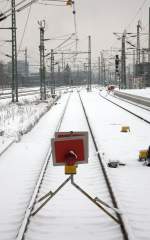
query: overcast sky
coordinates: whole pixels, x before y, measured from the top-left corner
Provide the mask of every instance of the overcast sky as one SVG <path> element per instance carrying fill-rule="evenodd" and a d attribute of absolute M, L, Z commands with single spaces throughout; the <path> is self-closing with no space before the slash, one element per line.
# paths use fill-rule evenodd
<path fill-rule="evenodd" d="M 141 10 L 140 8 L 144 2 L 144 0 L 75 0 L 76 8 L 76 14 L 78 35 L 80 42 L 80 50 L 87 50 L 88 43 L 87 40 L 87 36 L 91 34 L 93 57 L 96 59 L 102 49 L 109 49 L 112 47 L 120 47 L 121 43 L 116 38 L 113 34 L 113 32 L 122 32 L 126 27 L 128 31 L 136 32 L 136 26 L 138 19 L 141 19 L 144 33 L 148 31 L 148 9 L 150 5 L 150 0 L 145 1 L 145 3 Z M 36 3 L 32 5 L 28 22 L 24 38 L 22 42 L 21 49 L 27 47 L 31 63 L 39 63 L 39 31 L 38 20 L 46 19 L 46 25 L 45 38 L 51 38 L 66 34 L 70 34 L 74 32 L 74 24 L 72 10 L 70 6 L 61 7 L 42 5 Z M 19 46 L 29 10 L 29 7 L 27 9 L 17 14 L 17 45 Z M 9 42 L 4 44 L 1 40 L 0 45 L 0 57 L 4 62 L 9 60 L 3 55 L 7 53 L 11 54 L 11 47 Z M 3 11 L 9 8 L 10 1 L 6 0 L 0 0 L 0 10 Z M 57 46 L 61 41 L 48 41 L 46 44 L 47 51 Z M 0 40 L 10 39 L 11 35 L 7 32 L 11 30 L 1 30 Z M 9 19 L 0 23 L 0 27 L 10 26 L 10 16 Z M 23 59 L 23 53 L 19 55 L 19 59 Z M 147 41 L 146 36 L 144 40 L 146 47 Z M 22 0 L 16 0 L 16 3 L 20 2 Z M 43 4 L 49 1 L 43 0 Z"/>

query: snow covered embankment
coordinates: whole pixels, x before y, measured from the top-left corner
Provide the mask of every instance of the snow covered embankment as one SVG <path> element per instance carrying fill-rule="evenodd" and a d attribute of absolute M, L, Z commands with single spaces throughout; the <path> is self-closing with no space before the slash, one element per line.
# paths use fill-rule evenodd
<path fill-rule="evenodd" d="M 11 103 L 7 103 L 0 106 L 0 155 L 7 147 L 13 141 L 19 141 L 21 136 L 21 135 L 25 134 L 31 130 L 39 120 L 51 107 L 60 96 L 59 96 L 55 99 L 50 98 L 45 101 L 41 101 L 37 98 L 32 99 L 29 100 L 25 99 L 16 104 Z"/>

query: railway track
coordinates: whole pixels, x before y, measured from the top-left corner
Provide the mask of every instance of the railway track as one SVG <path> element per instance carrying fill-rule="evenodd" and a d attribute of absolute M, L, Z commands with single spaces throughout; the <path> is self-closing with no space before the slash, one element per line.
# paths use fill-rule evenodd
<path fill-rule="evenodd" d="M 38 89 L 33 89 L 29 90 L 19 90 L 18 95 L 20 96 L 18 97 L 30 96 L 39 94 L 40 96 L 40 90 Z M 11 92 L 8 92 L 4 93 L 0 93 L 0 100 L 9 99 L 13 98 L 12 97 L 12 93 Z M 62 91 L 63 89 L 63 91 L 67 88 L 63 87 L 61 88 L 57 88 L 56 91 Z M 46 91 L 48 92 L 46 93 L 50 93 L 50 89 Z M 67 91 L 68 91 L 72 88 L 68 88 Z"/>
<path fill-rule="evenodd" d="M 64 210 L 62 209 L 66 207 L 62 205 L 67 203 L 67 208 L 70 210 L 68 199 L 72 202 L 74 198 L 76 198 L 76 193 L 72 192 L 72 189 L 68 186 L 67 192 L 69 191 L 71 196 L 67 195 L 67 199 L 60 195 L 61 198 L 56 199 L 56 204 L 55 200 L 46 205 L 36 216 L 32 216 L 33 212 L 37 209 L 37 202 L 40 197 L 49 189 L 50 184 L 52 188 L 57 185 L 59 181 L 56 179 L 56 175 L 59 174 L 61 180 L 65 176 L 59 173 L 61 169 L 56 169 L 52 168 L 51 157 L 51 147 L 50 147 L 38 180 L 33 194 L 22 223 L 20 229 L 18 233 L 17 240 L 40 239 L 46 240 L 52 237 L 56 239 L 55 233 L 58 229 L 52 228 L 55 224 L 55 216 L 58 217 L 58 211 L 56 207 L 58 202 L 62 206 L 58 207 L 61 215 Z M 99 188 L 101 188 L 100 194 L 102 199 L 110 204 L 114 209 L 118 208 L 117 200 L 114 194 L 113 187 L 108 174 L 103 163 L 94 134 L 93 135 L 92 127 L 88 118 L 84 104 L 84 103 L 80 95 L 76 96 L 82 117 L 78 116 L 84 121 L 84 127 L 89 131 L 90 135 L 90 147 L 91 151 L 95 152 L 97 156 L 94 156 L 94 165 L 92 161 L 89 165 L 90 174 L 92 174 L 92 169 L 96 167 L 97 171 L 93 174 L 94 184 L 90 187 L 92 179 L 82 173 L 80 177 L 76 176 L 77 181 L 81 181 L 85 187 L 88 183 L 87 189 L 92 192 L 94 187 L 97 189 L 96 192 L 99 192 Z M 116 220 L 117 218 L 117 222 L 109 218 L 106 214 L 101 216 L 101 212 L 98 212 L 98 218 L 100 218 L 100 224 L 99 221 L 95 224 L 98 224 L 98 233 L 104 235 L 103 239 L 128 240 L 129 239 L 128 232 L 126 225 L 122 216 L 118 213 L 110 212 Z M 69 97 L 67 102 L 62 115 L 59 121 L 56 131 L 64 131 L 68 130 L 68 113 L 70 113 L 71 105 L 69 105 L 71 97 Z M 78 127 L 80 128 L 76 130 L 83 130 L 82 122 L 80 126 L 75 126 L 73 130 L 74 130 Z M 71 239 L 76 239 L 77 233 L 73 231 L 75 235 L 71 234 Z M 65 223 L 68 213 L 61 224 L 69 224 L 70 227 L 70 222 Z M 90 212 L 93 218 L 93 212 L 98 210 L 93 209 Z M 76 213 L 73 211 L 75 215 L 74 219 L 71 221 L 75 221 L 76 217 Z M 70 236 L 66 236 L 66 239 L 70 239 Z M 91 225 L 90 221 L 89 219 L 88 225 Z M 58 221 L 61 221 L 62 215 Z M 60 226 L 60 235 L 62 230 Z M 58 232 L 58 240 L 60 236 Z M 93 234 L 92 239 L 95 239 Z M 78 208 L 76 205 L 76 212 Z M 82 215 L 82 209 L 80 209 L 81 213 Z M 73 118 L 75 113 L 71 112 L 73 113 Z M 84 181 L 82 180 L 84 175 Z M 85 208 L 87 212 L 89 210 Z M 100 236 L 98 235 L 97 240 Z M 72 121 L 72 126 L 74 125 Z M 77 218 L 77 223 L 79 220 Z M 85 224 L 82 222 L 83 226 Z M 79 201 L 79 199 L 75 200 Z"/>
<path fill-rule="evenodd" d="M 125 92 L 114 91 L 114 95 L 115 97 L 119 97 L 119 99 L 123 99 L 123 100 L 132 104 L 136 106 L 138 106 L 140 105 L 136 105 L 139 104 L 144 106 L 146 107 L 139 106 L 141 107 L 140 108 L 147 110 L 149 110 L 150 111 L 148 108 L 150 107 L 150 103 L 149 98 L 135 95 L 131 94 L 123 93 Z M 129 102 L 130 101 L 132 102 Z"/>
<path fill-rule="evenodd" d="M 27 209 L 26 210 L 23 221 L 22 221 L 20 229 L 18 233 L 17 240 L 24 240 L 25 238 L 25 234 L 27 230 L 28 226 L 30 222 L 30 219 L 32 214 L 32 210 L 33 210 L 36 203 L 37 198 L 42 185 L 48 166 L 51 156 L 52 152 L 51 151 L 51 146 L 50 146 L 45 159 L 44 162 L 43 166 L 39 175 L 39 177 L 36 184 L 33 194 L 32 194 L 30 202 Z M 60 127 L 62 121 L 68 104 L 70 96 L 69 96 L 62 114 L 59 120 L 55 131 L 59 131 Z"/>
<path fill-rule="evenodd" d="M 140 119 L 145 122 L 149 124 L 150 124 L 150 121 L 147 119 L 132 111 L 125 107 L 124 107 L 117 103 L 111 100 L 106 97 L 104 97 L 101 93 L 100 95 L 101 97 L 107 101 L 110 102 L 116 106 L 122 109 L 131 114 L 139 119 Z M 135 105 L 135 104 L 130 102 L 130 104 L 137 107 L 141 109 L 143 109 L 147 111 L 149 111 L 149 110 L 144 108 L 140 106 Z M 123 101 L 125 100 L 120 99 Z"/>
<path fill-rule="evenodd" d="M 113 97 L 122 101 L 123 102 L 129 103 L 130 105 L 135 106 L 139 108 L 147 111 L 150 112 L 150 111 L 149 107 L 144 107 L 144 105 L 136 104 L 137 103 L 130 101 L 132 100 L 129 100 L 119 97 L 115 95 L 113 95 Z"/>
<path fill-rule="evenodd" d="M 39 91 L 40 90 L 29 90 L 25 91 L 19 91 L 18 93 L 20 98 L 21 97 L 31 95 L 35 95 L 40 94 Z M 2 93 L 4 94 L 0 94 L 0 100 L 8 99 L 12 98 L 11 93 Z"/>
<path fill-rule="evenodd" d="M 110 161 L 121 161 L 127 165 L 124 167 L 120 167 L 116 170 L 110 168 L 109 171 L 111 174 L 112 179 L 120 194 L 119 194 L 117 199 L 122 200 L 119 202 L 121 205 L 121 209 L 127 212 L 127 218 L 129 222 L 128 226 L 132 228 L 132 239 L 142 239 L 144 240 L 148 238 L 149 234 L 148 221 L 149 223 L 149 213 L 148 215 L 149 204 L 146 197 L 144 197 L 144 192 L 149 190 L 146 186 L 147 181 L 149 178 L 149 169 L 143 162 L 139 162 L 138 159 L 139 151 L 143 149 L 148 149 L 149 145 L 149 123 L 146 122 L 132 115 L 123 109 L 117 106 L 111 102 L 101 97 L 96 96 L 92 92 L 87 103 L 85 98 L 83 94 L 85 104 L 89 117 L 91 123 L 99 127 L 93 128 L 95 136 L 98 141 L 98 145 L 103 153 L 103 160 L 107 163 Z M 130 132 L 126 133 L 121 133 L 121 126 L 130 126 Z M 142 182 L 138 181 L 139 176 Z M 138 112 L 138 109 L 135 108 L 135 111 Z"/>

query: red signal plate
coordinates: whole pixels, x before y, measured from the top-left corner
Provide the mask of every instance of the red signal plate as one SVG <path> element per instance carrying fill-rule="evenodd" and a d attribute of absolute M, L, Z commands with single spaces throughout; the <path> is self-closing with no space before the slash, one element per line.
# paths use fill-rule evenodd
<path fill-rule="evenodd" d="M 56 166 L 62 165 L 66 165 L 66 157 L 69 152 L 72 151 L 76 154 L 77 158 L 76 156 L 75 164 L 80 164 L 87 163 L 88 161 L 88 147 L 87 142 L 88 144 L 87 138 L 84 136 L 71 136 L 73 137 L 68 136 L 68 132 L 67 135 L 66 133 L 67 137 L 62 137 L 62 135 L 51 140 L 52 148 L 53 165 Z"/>

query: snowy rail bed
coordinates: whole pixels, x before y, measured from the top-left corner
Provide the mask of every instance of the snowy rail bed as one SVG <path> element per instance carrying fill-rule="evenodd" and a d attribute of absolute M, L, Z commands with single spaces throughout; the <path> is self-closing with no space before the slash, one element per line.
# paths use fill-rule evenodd
<path fill-rule="evenodd" d="M 56 240 L 64 237 L 63 239 L 93 239 L 98 240 L 101 235 L 104 240 L 108 240 L 117 239 L 115 240 L 127 239 L 121 232 L 120 224 L 117 223 L 108 216 L 101 210 L 95 206 L 85 197 L 74 189 L 71 184 L 67 184 L 57 195 L 34 216 L 30 216 L 29 224 L 26 232 L 23 238 L 18 238 L 18 240 L 23 239 L 27 240 L 30 239 L 41 239 L 45 240 L 52 238 Z M 75 182 L 92 196 L 93 198 L 97 196 L 105 201 L 112 206 L 113 206 L 106 182 L 103 175 L 93 142 L 92 138 L 90 136 L 90 155 L 89 164 L 82 166 L 78 166 L 78 173 L 75 177 Z M 79 97 L 76 93 L 72 94 L 61 125 L 60 131 L 89 131 L 89 130 Z M 38 195 L 37 200 L 50 191 L 54 192 L 57 187 L 66 179 L 62 167 L 53 167 L 51 160 L 47 169 L 44 180 Z M 115 216 L 113 210 L 109 211 Z M 39 205 L 34 207 L 34 212 Z M 73 118 L 76 121 L 72 121 Z"/>
<path fill-rule="evenodd" d="M 150 128 L 148 124 L 136 118 L 128 113 L 102 98 L 94 92 L 94 93 L 89 94 L 88 100 L 83 94 L 84 102 L 88 110 L 88 115 L 91 122 L 95 127 L 93 128 L 99 147 L 103 153 L 103 157 L 107 164 L 110 160 L 117 161 L 115 160 L 122 162 L 126 164 L 126 166 L 113 169 L 109 169 L 117 194 L 121 208 L 121 209 L 128 220 L 128 224 L 132 230 L 134 234 L 132 239 L 145 240 L 149 239 L 150 231 L 149 232 L 150 216 L 150 207 L 149 202 L 150 190 L 149 186 L 150 176 L 150 168 L 145 166 L 140 162 L 138 160 L 138 156 L 139 150 L 148 148 L 149 144 Z M 120 131 L 122 126 L 129 126 L 131 131 L 127 133 L 123 133 Z M 129 104 L 124 104 L 128 109 Z M 134 107 L 135 111 L 138 110 Z"/>
<path fill-rule="evenodd" d="M 107 169 L 112 181 L 113 187 L 119 203 L 119 208 L 123 215 L 129 234 L 129 239 L 147 240 L 149 236 L 150 209 L 149 204 L 149 198 L 145 198 L 145 195 L 149 196 L 150 192 L 148 183 L 150 179 L 149 168 L 142 165 L 142 163 L 137 161 L 139 149 L 148 147 L 150 131 L 148 124 L 144 123 L 103 99 L 99 96 L 97 92 L 89 92 L 81 91 L 81 96 L 100 152 L 106 167 L 109 160 L 117 160 L 127 165 L 112 169 Z M 22 220 L 32 194 L 39 175 L 40 170 L 43 165 L 43 161 L 57 125 L 58 120 L 61 115 L 65 105 L 67 94 L 65 94 L 56 106 L 42 118 L 33 130 L 22 138 L 21 142 L 14 144 L 13 148 L 2 157 L 0 164 L 0 175 L 1 177 L 0 186 L 3 190 L 6 182 L 8 191 L 3 191 L 0 206 L 2 214 L 0 217 L 1 226 L 6 225 L 0 233 L 0 238 L 5 239 L 15 240 Z M 119 225 L 117 224 L 78 192 L 68 183 L 62 191 L 34 216 L 30 220 L 30 224 L 25 234 L 24 239 L 47 240 L 51 238 L 57 240 L 63 239 L 68 240 L 82 239 L 95 240 L 99 240 L 100 236 L 103 240 L 119 240 L 123 239 Z M 93 197 L 98 197 L 110 205 L 113 205 L 105 185 L 96 151 L 90 137 L 90 149 L 89 164 L 78 166 L 78 173 L 75 177 L 75 181 L 79 185 Z M 72 93 L 60 130 L 61 131 L 89 131 L 79 98 L 76 93 Z M 53 167 L 51 159 L 50 161 L 42 185 L 39 192 L 38 199 L 51 190 L 53 192 L 66 178 L 61 167 Z M 121 125 L 130 125 L 131 132 L 125 133 L 120 132 Z M 11 198 L 13 202 L 13 209 L 11 202 Z"/>

